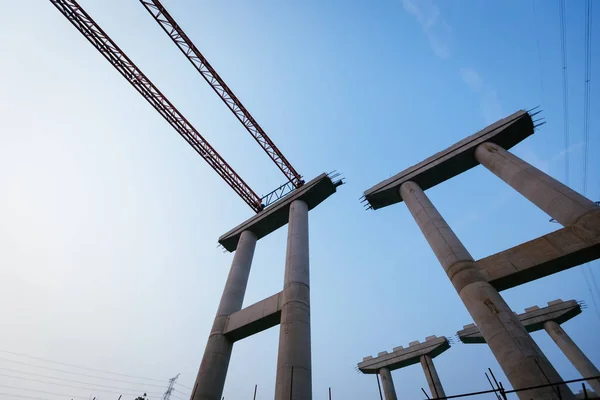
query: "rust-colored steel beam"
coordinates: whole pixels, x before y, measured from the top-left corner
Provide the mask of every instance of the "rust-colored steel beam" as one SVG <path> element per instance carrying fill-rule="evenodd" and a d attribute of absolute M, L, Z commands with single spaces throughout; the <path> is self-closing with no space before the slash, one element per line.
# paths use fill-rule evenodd
<path fill-rule="evenodd" d="M 49 0 L 127 80 L 171 125 L 200 155 L 229 185 L 254 211 L 259 212 L 263 209 L 260 198 L 215 150 L 188 121 L 112 40 L 79 5 L 75 0 Z"/>
<path fill-rule="evenodd" d="M 297 188 L 304 183 L 301 177 L 252 116 L 201 53 L 191 40 L 158 0 L 139 0 L 143 5 L 207 82 L 239 120 L 291 183 Z"/>

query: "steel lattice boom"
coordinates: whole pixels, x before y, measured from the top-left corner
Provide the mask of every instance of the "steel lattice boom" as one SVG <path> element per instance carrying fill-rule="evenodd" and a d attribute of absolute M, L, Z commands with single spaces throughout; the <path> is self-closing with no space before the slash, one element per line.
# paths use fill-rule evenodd
<path fill-rule="evenodd" d="M 159 0 L 139 0 L 183 53 L 249 132 L 294 186 L 299 187 L 304 183 L 301 177 L 239 100 L 189 38 L 164 7 Z"/>
<path fill-rule="evenodd" d="M 263 209 L 260 198 L 228 164 L 173 105 L 121 50 L 79 5 L 75 0 L 49 0 L 100 52 L 157 111 L 168 121 L 171 125 L 231 187 L 254 211 L 258 212 Z"/>

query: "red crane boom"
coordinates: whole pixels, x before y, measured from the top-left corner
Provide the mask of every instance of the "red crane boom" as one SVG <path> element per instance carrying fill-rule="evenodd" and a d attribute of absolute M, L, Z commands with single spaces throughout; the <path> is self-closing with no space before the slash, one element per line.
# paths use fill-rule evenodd
<path fill-rule="evenodd" d="M 143 5 L 207 82 L 243 125 L 293 185 L 297 188 L 304 183 L 301 177 L 252 116 L 205 58 L 179 25 L 175 21 L 159 0 L 139 0 Z"/>
<path fill-rule="evenodd" d="M 173 105 L 122 51 L 81 7 L 75 0 L 49 0 L 127 80 L 169 123 L 231 187 L 254 211 L 259 212 L 264 208 L 260 198 L 215 150 Z"/>

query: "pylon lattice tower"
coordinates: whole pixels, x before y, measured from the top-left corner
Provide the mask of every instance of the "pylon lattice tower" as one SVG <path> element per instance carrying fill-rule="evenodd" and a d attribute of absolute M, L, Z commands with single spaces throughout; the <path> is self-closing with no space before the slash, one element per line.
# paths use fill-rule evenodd
<path fill-rule="evenodd" d="M 172 393 L 174 389 L 174 385 L 180 374 L 178 373 L 177 375 L 169 379 L 169 385 L 164 394 L 162 400 L 169 400 Z"/>

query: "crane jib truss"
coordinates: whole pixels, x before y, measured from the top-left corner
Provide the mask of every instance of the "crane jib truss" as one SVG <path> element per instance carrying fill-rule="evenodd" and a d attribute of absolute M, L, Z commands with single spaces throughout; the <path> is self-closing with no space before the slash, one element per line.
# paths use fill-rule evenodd
<path fill-rule="evenodd" d="M 189 38 L 164 7 L 159 0 L 139 0 L 143 5 L 207 82 L 234 114 L 287 178 L 296 188 L 304 183 L 301 177 L 243 105 Z"/>
<path fill-rule="evenodd" d="M 75 0 L 49 0 L 53 5 L 73 24 L 128 81 L 170 124 L 231 187 L 254 211 L 259 212 L 264 208 L 260 198 L 229 165 L 173 105 L 121 50 L 95 22 L 79 5 Z"/>

